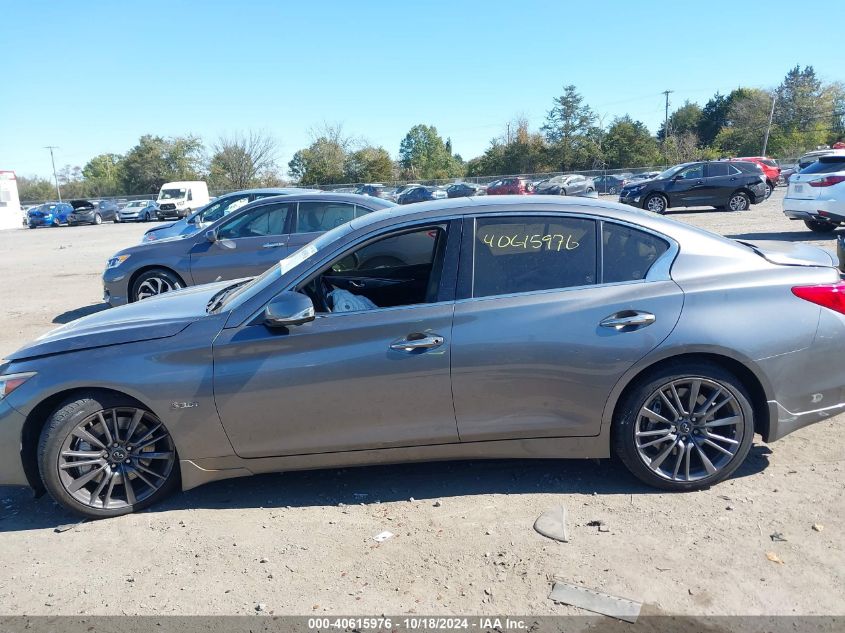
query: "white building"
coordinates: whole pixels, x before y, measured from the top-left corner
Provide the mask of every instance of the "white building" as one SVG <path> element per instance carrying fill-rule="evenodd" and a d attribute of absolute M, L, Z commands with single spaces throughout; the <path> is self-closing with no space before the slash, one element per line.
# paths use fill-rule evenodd
<path fill-rule="evenodd" d="M 20 228 L 22 225 L 22 213 L 17 186 L 16 177 L 14 171 L 6 171 L 0 170 L 0 229 Z"/>

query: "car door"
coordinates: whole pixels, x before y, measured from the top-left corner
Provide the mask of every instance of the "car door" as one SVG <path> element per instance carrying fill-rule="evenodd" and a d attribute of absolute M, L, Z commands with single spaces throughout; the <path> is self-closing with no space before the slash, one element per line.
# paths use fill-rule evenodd
<path fill-rule="evenodd" d="M 671 206 L 696 206 L 707 203 L 705 193 L 706 188 L 704 167 L 704 163 L 697 163 L 685 168 L 679 172 L 667 183 L 665 191 L 669 196 Z"/>
<path fill-rule="evenodd" d="M 190 271 L 194 284 L 210 283 L 219 280 L 236 279 L 258 275 L 288 255 L 288 223 L 296 204 L 285 202 L 266 202 L 230 216 L 215 228 L 216 240 L 212 242 L 207 239 L 204 230 L 192 238 L 194 243 L 190 250 Z"/>
<path fill-rule="evenodd" d="M 237 454 L 245 458 L 358 450 L 458 442 L 450 381 L 451 335 L 457 254 L 461 224 L 425 224 L 378 234 L 293 282 L 292 289 L 312 296 L 318 313 L 315 321 L 286 328 L 271 328 L 253 319 L 240 326 L 223 330 L 214 342 L 214 393 L 221 420 Z M 396 248 L 402 252 L 418 252 L 415 261 L 363 269 L 380 252 Z M 323 274 L 333 277 L 329 285 L 347 291 L 345 302 L 335 297 L 331 308 L 314 294 L 323 286 Z M 371 301 L 374 306 L 344 313 L 350 298 L 360 302 Z M 413 270 L 418 277 L 402 279 Z"/>
<path fill-rule="evenodd" d="M 628 226 L 576 215 L 541 213 L 484 215 L 466 220 L 461 256 L 458 292 L 452 336 L 452 382 L 456 415 L 461 441 L 598 435 L 607 397 L 622 375 L 637 361 L 666 338 L 678 320 L 682 305 L 682 292 L 668 277 L 668 266 L 675 254 L 669 240 Z"/>
<path fill-rule="evenodd" d="M 727 204 L 731 194 L 736 188 L 736 178 L 741 172 L 734 166 L 727 162 L 712 162 L 706 164 L 706 174 L 705 185 L 702 190 L 699 204 L 718 206 L 723 206 Z"/>

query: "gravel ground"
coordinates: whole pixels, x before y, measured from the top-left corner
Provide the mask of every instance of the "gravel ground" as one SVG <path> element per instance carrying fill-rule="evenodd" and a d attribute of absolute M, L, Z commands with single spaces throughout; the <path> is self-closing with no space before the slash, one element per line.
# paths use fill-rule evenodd
<path fill-rule="evenodd" d="M 289 473 L 215 483 L 174 497 L 146 512 L 110 520 L 80 523 L 46 496 L 36 500 L 24 489 L 0 488 L 0 614 L 250 614 L 259 605 L 274 614 L 583 614 L 547 598 L 554 577 L 645 603 L 648 612 L 679 614 L 845 614 L 845 514 L 842 418 L 838 417 L 801 430 L 769 447 L 758 438 L 746 463 L 731 480 L 705 492 L 668 495 L 642 486 L 613 461 L 514 461 L 462 462 Z M 145 225 L 105 225 L 96 227 L 0 231 L 0 356 L 59 324 L 102 308 L 100 274 L 107 258 L 120 247 L 137 242 Z M 742 214 L 708 211 L 673 212 L 671 216 L 733 237 L 802 241 L 832 247 L 834 236 L 818 236 L 781 215 L 782 188 L 768 201 Z M 538 514 L 561 503 L 569 510 L 570 543 L 558 543 L 537 535 L 531 527 Z M 395 536 L 379 544 L 372 537 L 387 529 Z M 60 533 L 53 529 L 70 522 L 76 525 Z M 608 532 L 587 524 L 603 520 Z M 775 532 L 787 540 L 772 541 Z"/>

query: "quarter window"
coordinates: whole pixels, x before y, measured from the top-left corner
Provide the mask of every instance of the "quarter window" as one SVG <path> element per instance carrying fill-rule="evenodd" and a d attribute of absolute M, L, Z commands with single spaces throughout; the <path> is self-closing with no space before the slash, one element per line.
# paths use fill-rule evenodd
<path fill-rule="evenodd" d="M 668 248 L 667 242 L 651 234 L 623 225 L 603 221 L 602 226 L 603 258 L 603 268 L 602 283 L 609 283 L 630 281 L 644 279 L 654 263 Z"/>
<path fill-rule="evenodd" d="M 489 218 L 477 218 L 474 242 L 472 297 L 480 297 L 591 285 L 596 283 L 597 251 L 595 222 L 589 219 L 536 216 L 537 217 Z"/>
<path fill-rule="evenodd" d="M 355 218 L 355 205 L 336 202 L 318 202 L 301 202 L 298 206 L 296 229 L 295 233 L 326 232 Z"/>

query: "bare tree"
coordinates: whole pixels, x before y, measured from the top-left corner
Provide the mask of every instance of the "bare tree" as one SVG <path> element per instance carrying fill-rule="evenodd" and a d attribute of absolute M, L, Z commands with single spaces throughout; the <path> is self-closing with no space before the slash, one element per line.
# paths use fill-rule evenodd
<path fill-rule="evenodd" d="M 277 141 L 268 132 L 251 130 L 247 133 L 236 133 L 229 136 L 221 136 L 213 147 L 213 155 L 210 162 L 210 178 L 216 187 L 240 189 L 263 184 L 276 176 L 278 145 Z"/>

